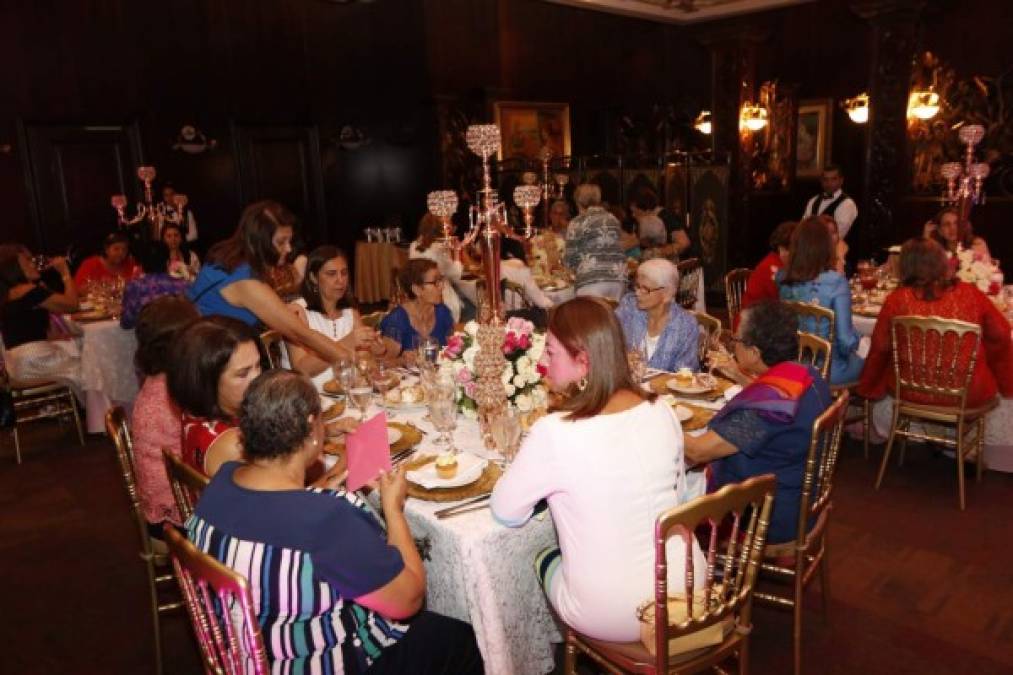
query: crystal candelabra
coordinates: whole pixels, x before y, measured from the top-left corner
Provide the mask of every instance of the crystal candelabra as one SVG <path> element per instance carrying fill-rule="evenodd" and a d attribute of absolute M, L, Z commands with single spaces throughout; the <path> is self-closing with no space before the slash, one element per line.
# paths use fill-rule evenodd
<path fill-rule="evenodd" d="M 957 204 L 962 223 L 969 219 L 972 206 L 985 202 L 985 193 L 983 189 L 983 183 L 990 171 L 989 164 L 982 162 L 975 162 L 975 148 L 984 137 L 985 129 L 980 125 L 967 125 L 960 128 L 958 135 L 960 140 L 965 146 L 965 154 L 963 164 L 959 162 L 950 162 L 942 165 L 940 173 L 947 183 L 943 196 L 944 202 Z"/>
<path fill-rule="evenodd" d="M 499 126 L 491 124 L 469 126 L 466 132 L 466 141 L 470 150 L 481 157 L 483 182 L 477 194 L 477 203 L 472 205 L 469 212 L 469 231 L 460 242 L 453 235 L 449 220 L 457 207 L 457 198 L 452 191 L 438 191 L 429 194 L 427 201 L 428 210 L 444 224 L 444 242 L 454 250 L 459 250 L 477 240 L 481 248 L 486 298 L 479 320 L 480 324 L 476 339 L 480 349 L 474 361 L 477 374 L 476 399 L 480 424 L 487 447 L 493 448 L 490 421 L 505 408 L 507 400 L 502 374 L 506 364 L 502 349 L 505 337 L 500 286 L 500 257 L 501 237 L 529 238 L 534 234 L 531 210 L 541 199 L 539 186 L 518 186 L 514 199 L 525 212 L 525 230 L 523 235 L 514 232 L 507 222 L 505 205 L 499 201 L 497 192 L 492 186 L 489 158 L 500 150 L 501 140 Z"/>
<path fill-rule="evenodd" d="M 129 218 L 126 213 L 128 201 L 124 194 L 112 195 L 110 203 L 117 213 L 118 227 L 123 228 L 135 225 L 146 219 L 149 224 L 149 236 L 152 241 L 159 240 L 163 223 L 170 222 L 182 225 L 184 209 L 188 200 L 186 195 L 176 194 L 171 205 L 161 203 L 156 205 L 154 201 L 153 182 L 157 174 L 155 167 L 151 166 L 139 166 L 136 172 L 138 179 L 144 183 L 144 201 L 136 205 L 135 214 Z"/>

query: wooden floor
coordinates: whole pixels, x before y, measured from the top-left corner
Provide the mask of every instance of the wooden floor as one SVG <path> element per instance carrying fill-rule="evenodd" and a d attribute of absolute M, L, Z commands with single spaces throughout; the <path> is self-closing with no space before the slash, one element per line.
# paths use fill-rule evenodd
<path fill-rule="evenodd" d="M 804 630 L 804 668 L 807 673 L 1013 673 L 1013 476 L 987 472 L 983 483 L 968 485 L 968 509 L 962 513 L 957 508 L 955 464 L 925 448 L 913 445 L 904 468 L 890 467 L 882 492 L 871 489 L 876 465 L 850 447 L 840 462 L 831 533 L 832 591 L 829 625 L 821 618 L 818 591 L 811 591 Z M 22 466 L 15 466 L 11 441 L 4 433 L 0 451 L 0 544 L 3 563 L 0 584 L 0 673 L 153 673 L 153 654 L 143 567 L 136 557 L 136 537 L 111 447 L 104 438 L 92 437 L 82 449 L 68 430 L 53 425 L 32 430 Z M 753 673 L 790 673 L 790 615 L 757 608 L 751 661 Z M 166 673 L 200 673 L 199 661 L 182 615 L 166 619 Z"/>

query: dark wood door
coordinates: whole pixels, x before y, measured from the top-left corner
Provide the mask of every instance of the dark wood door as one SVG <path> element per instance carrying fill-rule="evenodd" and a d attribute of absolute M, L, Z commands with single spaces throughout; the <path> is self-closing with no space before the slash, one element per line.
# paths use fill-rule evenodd
<path fill-rule="evenodd" d="M 41 252 L 56 253 L 72 248 L 79 257 L 96 251 L 103 236 L 117 227 L 116 214 L 110 204 L 111 194 L 126 194 L 132 202 L 140 201 L 142 194 L 141 185 L 135 175 L 136 167 L 143 162 L 139 131 L 136 124 L 84 125 L 45 124 L 22 122 L 19 127 L 31 218 Z"/>
<path fill-rule="evenodd" d="M 273 199 L 291 209 L 302 221 L 302 238 L 314 242 L 322 242 L 326 237 L 326 217 L 318 129 L 314 126 L 275 126 L 234 124 L 232 136 L 236 145 L 240 203 L 244 206 L 256 200 Z"/>

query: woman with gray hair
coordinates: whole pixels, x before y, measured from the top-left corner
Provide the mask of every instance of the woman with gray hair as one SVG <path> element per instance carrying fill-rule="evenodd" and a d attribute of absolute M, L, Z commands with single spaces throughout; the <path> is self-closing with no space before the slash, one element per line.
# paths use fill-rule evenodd
<path fill-rule="evenodd" d="M 638 267 L 634 292 L 623 297 L 616 311 L 617 316 L 624 332 L 627 348 L 643 348 L 649 367 L 672 372 L 684 367 L 696 370 L 699 366 L 698 354 L 699 330 L 696 319 L 674 301 L 679 284 L 679 273 L 675 264 L 663 257 L 646 261 Z"/>
<path fill-rule="evenodd" d="M 593 295 L 618 301 L 623 292 L 626 280 L 626 259 L 621 243 L 621 229 L 619 221 L 601 206 L 601 191 L 599 186 L 592 184 L 580 184 L 573 195 L 580 213 L 571 222 L 567 229 L 564 262 L 575 274 L 576 295 Z"/>

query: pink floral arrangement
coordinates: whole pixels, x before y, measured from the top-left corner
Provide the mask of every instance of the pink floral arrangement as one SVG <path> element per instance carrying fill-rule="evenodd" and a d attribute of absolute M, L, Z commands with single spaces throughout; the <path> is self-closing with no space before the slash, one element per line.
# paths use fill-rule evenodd
<path fill-rule="evenodd" d="M 537 364 L 544 348 L 545 336 L 536 332 L 530 321 L 514 317 L 507 321 L 502 349 L 507 361 L 502 377 L 509 404 L 522 412 L 544 407 L 546 394 L 542 382 L 543 369 Z M 473 416 L 477 407 L 475 396 L 477 385 L 474 361 L 479 349 L 476 339 L 478 324 L 473 321 L 465 325 L 464 331 L 451 335 L 441 353 L 441 359 L 451 368 L 460 393 L 459 402 L 463 414 Z"/>

